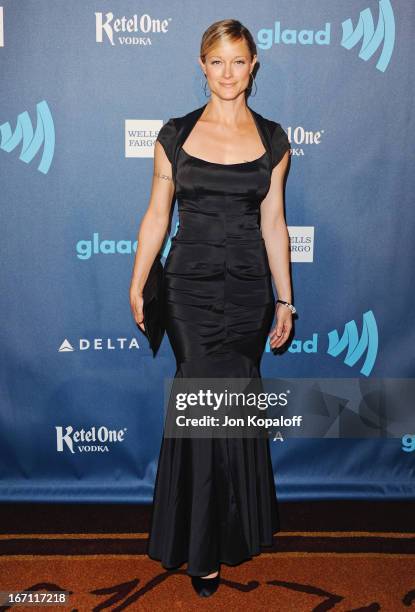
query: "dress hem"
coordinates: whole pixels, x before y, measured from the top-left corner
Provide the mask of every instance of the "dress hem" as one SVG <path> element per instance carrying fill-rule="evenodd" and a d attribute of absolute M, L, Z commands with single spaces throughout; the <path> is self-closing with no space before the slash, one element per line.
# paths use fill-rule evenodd
<path fill-rule="evenodd" d="M 226 560 L 221 558 L 218 561 L 219 566 L 222 563 L 226 565 L 232 566 L 236 566 L 245 562 L 251 560 L 255 557 L 261 555 L 264 551 L 260 549 L 259 551 L 251 553 L 252 554 L 239 560 L 235 561 Z M 178 570 L 184 563 L 188 562 L 188 558 L 183 560 L 177 564 L 170 566 L 166 565 L 161 559 L 152 555 L 147 552 L 147 556 L 152 560 L 160 562 L 163 568 L 167 570 Z M 214 568 L 197 574 L 193 573 L 185 572 L 189 575 L 194 576 L 204 576 L 219 570 L 219 567 Z M 273 541 L 271 544 L 260 544 L 260 548 L 270 548 L 274 545 Z"/>

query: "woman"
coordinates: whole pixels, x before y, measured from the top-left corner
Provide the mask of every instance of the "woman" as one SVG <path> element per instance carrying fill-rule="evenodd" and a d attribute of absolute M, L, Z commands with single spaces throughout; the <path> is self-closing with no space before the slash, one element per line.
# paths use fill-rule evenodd
<path fill-rule="evenodd" d="M 292 313 L 289 262 L 289 239 L 283 211 L 283 181 L 288 162 L 290 145 L 286 134 L 279 124 L 256 113 L 246 103 L 246 93 L 254 79 L 252 74 L 257 57 L 255 43 L 250 33 L 238 20 L 222 20 L 211 25 L 203 35 L 199 62 L 211 91 L 211 99 L 207 104 L 181 117 L 171 118 L 160 130 L 155 145 L 152 191 L 149 205 L 141 224 L 130 292 L 132 312 L 137 323 L 144 331 L 142 291 L 151 266 L 163 243 L 168 227 L 173 195 L 178 199 L 179 231 L 173 239 L 164 269 L 166 331 L 177 361 L 176 378 L 207 377 L 260 378 L 259 364 L 269 335 L 272 350 L 287 342 L 292 326 Z M 201 597 L 210 595 L 218 588 L 220 563 L 234 565 L 260 554 L 262 546 L 271 546 L 273 533 L 278 530 L 275 489 L 268 438 L 176 439 L 163 436 L 155 485 L 152 523 L 147 554 L 170 570 L 185 563 L 195 589 Z M 271 281 L 271 273 L 281 301 L 275 302 Z M 269 334 L 275 316 L 277 322 Z"/>

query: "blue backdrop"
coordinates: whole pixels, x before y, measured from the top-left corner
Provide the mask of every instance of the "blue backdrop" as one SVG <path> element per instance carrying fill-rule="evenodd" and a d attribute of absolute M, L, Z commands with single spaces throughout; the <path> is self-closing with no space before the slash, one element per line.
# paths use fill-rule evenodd
<path fill-rule="evenodd" d="M 263 1 L 254 7 L 251 2 L 204 3 L 185 0 L 170 2 L 27 0 L 0 0 L 0 135 L 2 283 L 0 454 L 0 496 L 1 500 L 151 502 L 163 424 L 163 381 L 174 375 L 175 361 L 167 336 L 155 360 L 129 311 L 129 287 L 138 227 L 150 197 L 154 140 L 160 127 L 170 117 L 182 115 L 206 103 L 197 59 L 202 32 L 214 21 L 232 16 L 249 27 L 257 43 L 260 67 L 256 76 L 257 94 L 247 102 L 254 110 L 280 123 L 288 133 L 293 151 L 285 195 L 287 223 L 291 239 L 293 295 L 299 314 L 291 347 L 282 356 L 266 351 L 260 367 L 263 377 L 302 378 L 401 379 L 413 377 L 415 344 L 413 275 L 414 173 L 413 169 L 415 4 L 408 0 L 321 0 L 311 3 L 298 0 Z M 292 438 L 270 443 L 279 499 L 347 497 L 415 497 L 415 424 L 405 438 L 388 436 L 378 427 L 371 438 Z M 175 209 L 172 234 L 178 221 Z"/>

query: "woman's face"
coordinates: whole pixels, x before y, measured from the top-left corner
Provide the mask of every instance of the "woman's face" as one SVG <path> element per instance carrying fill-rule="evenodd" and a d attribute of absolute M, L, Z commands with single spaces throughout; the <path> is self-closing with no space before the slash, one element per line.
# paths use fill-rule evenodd
<path fill-rule="evenodd" d="M 199 62 L 207 78 L 208 85 L 212 93 L 223 99 L 233 99 L 245 91 L 252 81 L 250 75 L 256 61 L 256 56 L 253 57 L 252 62 L 248 47 L 244 39 L 237 42 L 224 42 L 219 44 L 208 53 L 204 64 L 199 56 Z"/>

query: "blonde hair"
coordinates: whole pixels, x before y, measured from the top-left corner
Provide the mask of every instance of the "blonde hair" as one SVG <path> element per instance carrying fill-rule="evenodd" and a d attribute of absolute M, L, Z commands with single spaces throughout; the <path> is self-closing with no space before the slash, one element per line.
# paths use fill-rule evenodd
<path fill-rule="evenodd" d="M 255 42 L 250 32 L 240 21 L 232 19 L 225 19 L 212 23 L 204 33 L 201 40 L 200 55 L 201 60 L 205 63 L 207 54 L 219 43 L 224 41 L 237 42 L 235 41 L 245 40 L 247 44 L 252 60 L 253 56 L 257 54 L 257 50 Z"/>

